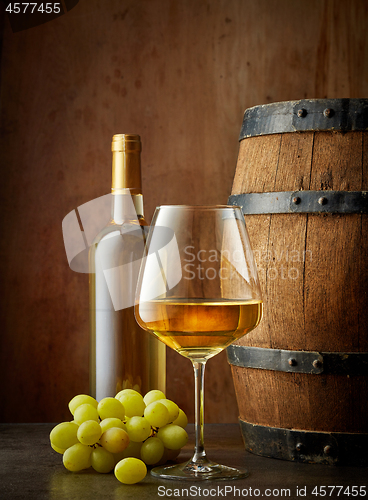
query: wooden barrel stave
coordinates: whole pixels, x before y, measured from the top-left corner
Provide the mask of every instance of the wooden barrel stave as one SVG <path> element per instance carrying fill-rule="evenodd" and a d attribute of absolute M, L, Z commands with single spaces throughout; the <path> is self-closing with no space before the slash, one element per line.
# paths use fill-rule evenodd
<path fill-rule="evenodd" d="M 248 368 L 246 370 L 232 366 L 233 379 L 237 395 L 241 387 L 241 395 L 238 399 L 239 415 L 242 420 L 259 425 L 291 429 L 301 429 L 310 431 L 363 433 L 367 432 L 366 416 L 368 411 L 367 394 L 368 389 L 367 378 L 363 376 L 356 376 L 353 380 L 345 376 L 319 375 L 318 376 L 298 373 L 278 373 L 275 377 L 275 372 Z"/>

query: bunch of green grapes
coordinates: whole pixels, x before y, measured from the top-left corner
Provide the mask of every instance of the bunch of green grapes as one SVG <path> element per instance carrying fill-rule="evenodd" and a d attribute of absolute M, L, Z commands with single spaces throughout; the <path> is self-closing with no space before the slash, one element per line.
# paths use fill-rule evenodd
<path fill-rule="evenodd" d="M 187 443 L 188 435 L 185 430 L 188 420 L 184 412 L 173 401 L 166 399 L 164 393 L 158 390 L 152 390 L 143 397 L 139 392 L 131 389 L 123 389 L 114 398 L 108 397 L 98 402 L 89 395 L 77 395 L 69 403 L 69 408 L 74 418 L 73 421 L 60 423 L 51 430 L 50 437 L 51 447 L 57 452 L 63 455 L 63 464 L 70 471 L 78 471 L 92 467 L 98 473 L 109 473 L 114 469 L 115 475 L 120 482 L 127 484 L 133 484 L 143 479 L 147 473 L 147 465 L 160 465 L 176 458 L 179 454 L 182 447 Z"/>

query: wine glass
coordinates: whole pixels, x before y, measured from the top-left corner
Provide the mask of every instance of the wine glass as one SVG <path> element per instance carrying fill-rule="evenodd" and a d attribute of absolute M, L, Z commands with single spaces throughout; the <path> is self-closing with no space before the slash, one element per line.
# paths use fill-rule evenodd
<path fill-rule="evenodd" d="M 230 344 L 256 327 L 262 318 L 262 301 L 257 272 L 242 212 L 238 206 L 161 206 L 156 209 L 148 236 L 145 253 L 141 266 L 137 287 L 135 306 L 135 317 L 140 326 L 157 337 L 167 345 L 192 362 L 195 376 L 195 450 L 192 459 L 184 464 L 155 467 L 151 472 L 154 476 L 169 479 L 191 480 L 210 479 L 231 479 L 247 477 L 248 472 L 212 462 L 207 458 L 204 446 L 204 372 L 206 361 L 220 352 Z"/>

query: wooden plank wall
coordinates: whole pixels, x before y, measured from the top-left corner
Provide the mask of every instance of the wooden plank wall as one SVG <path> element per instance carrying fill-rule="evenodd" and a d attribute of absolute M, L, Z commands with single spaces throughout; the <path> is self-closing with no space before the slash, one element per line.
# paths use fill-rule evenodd
<path fill-rule="evenodd" d="M 0 263 L 1 293 L 1 368 L 0 401 L 1 421 L 53 422 L 69 418 L 65 403 L 75 394 L 88 391 L 88 303 L 87 276 L 70 271 L 66 260 L 61 229 L 63 216 L 80 205 L 110 191 L 110 140 L 114 133 L 140 133 L 143 143 L 143 184 L 147 217 L 151 218 L 155 206 L 162 204 L 225 204 L 231 190 L 238 150 L 238 138 L 244 110 L 251 106 L 276 101 L 309 98 L 368 97 L 368 3 L 363 0 L 81 0 L 76 7 L 57 20 L 13 34 L 8 19 L 4 16 L 1 68 L 1 223 Z M 206 422 L 236 422 L 238 413 L 230 371 L 223 353 L 208 362 L 206 381 Z M 192 371 L 189 361 L 168 350 L 168 372 L 167 395 L 177 401 L 193 421 L 193 394 Z"/>

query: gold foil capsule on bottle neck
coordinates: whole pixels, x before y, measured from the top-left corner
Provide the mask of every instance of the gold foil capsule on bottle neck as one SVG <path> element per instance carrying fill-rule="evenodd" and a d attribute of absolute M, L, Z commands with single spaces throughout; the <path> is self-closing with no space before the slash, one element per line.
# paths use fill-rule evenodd
<path fill-rule="evenodd" d="M 140 136 L 135 134 L 115 134 L 112 139 L 112 143 L 111 150 L 114 152 L 118 151 L 119 152 L 140 152 L 142 148 L 141 145 Z"/>

